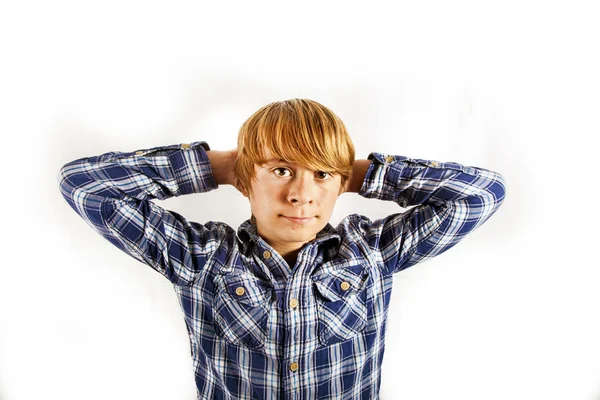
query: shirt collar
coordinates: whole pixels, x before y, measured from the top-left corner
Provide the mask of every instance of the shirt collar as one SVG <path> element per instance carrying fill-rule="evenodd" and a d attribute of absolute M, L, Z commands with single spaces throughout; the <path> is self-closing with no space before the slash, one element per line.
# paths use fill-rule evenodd
<path fill-rule="evenodd" d="M 258 234 L 256 225 L 250 218 L 242 223 L 238 229 L 237 236 L 243 252 L 245 255 L 261 238 Z M 328 222 L 323 229 L 318 233 L 312 243 L 318 244 L 330 241 L 335 241 L 337 245 L 340 243 L 341 239 L 335 228 Z"/>

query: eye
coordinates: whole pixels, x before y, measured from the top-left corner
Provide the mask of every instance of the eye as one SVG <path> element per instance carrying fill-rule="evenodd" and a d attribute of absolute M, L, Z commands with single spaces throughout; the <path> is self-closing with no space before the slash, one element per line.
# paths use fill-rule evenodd
<path fill-rule="evenodd" d="M 318 179 L 323 180 L 325 180 L 331 178 L 331 173 L 323 171 L 318 171 L 314 174 L 316 175 Z"/>
<path fill-rule="evenodd" d="M 277 176 L 282 177 L 290 176 L 291 172 L 287 168 L 279 167 L 280 168 L 275 168 L 273 171 Z"/>

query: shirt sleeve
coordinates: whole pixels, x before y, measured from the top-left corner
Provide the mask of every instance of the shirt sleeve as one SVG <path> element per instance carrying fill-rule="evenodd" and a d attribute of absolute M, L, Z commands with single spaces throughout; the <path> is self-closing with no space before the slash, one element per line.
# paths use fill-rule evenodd
<path fill-rule="evenodd" d="M 210 222 L 203 225 L 187 220 L 178 213 L 164 209 L 150 200 L 210 191 L 218 187 L 213 176 L 206 150 L 211 150 L 206 142 L 162 146 L 130 152 L 110 152 L 97 156 L 78 159 L 65 164 L 59 171 L 59 185 L 61 193 L 71 208 L 97 232 L 118 248 L 137 260 L 150 266 L 177 286 L 191 284 L 223 236 L 223 226 Z"/>
<path fill-rule="evenodd" d="M 405 208 L 415 206 L 404 213 L 398 213 L 372 222 L 365 217 L 360 220 L 361 228 L 371 247 L 380 253 L 386 273 L 391 274 L 400 271 L 445 252 L 489 219 L 498 209 L 504 201 L 506 193 L 505 181 L 502 175 L 486 169 L 463 165 L 453 162 L 440 162 L 397 155 L 389 156 L 379 153 L 371 153 L 368 157 L 371 162 L 359 193 L 362 197 L 393 201 Z"/>

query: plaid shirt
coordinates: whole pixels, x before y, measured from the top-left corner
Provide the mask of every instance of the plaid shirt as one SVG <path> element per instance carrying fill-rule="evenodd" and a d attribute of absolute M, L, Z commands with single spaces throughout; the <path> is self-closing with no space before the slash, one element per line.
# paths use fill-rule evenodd
<path fill-rule="evenodd" d="M 368 158 L 371 162 L 359 194 L 364 197 L 392 201 L 410 210 L 373 221 L 358 214 L 349 215 L 335 228 L 329 224 L 299 251 L 295 267 L 290 268 L 279 254 L 258 235 L 254 224 L 248 219 L 236 230 L 222 222 L 196 223 L 149 200 L 209 191 L 217 188 L 206 152 L 209 148 L 206 142 L 156 147 L 132 152 L 112 152 L 66 163 L 59 173 L 60 190 L 69 205 L 97 232 L 118 248 L 163 275 L 172 283 L 185 317 L 190 343 L 198 399 L 377 399 L 380 385 L 386 323 L 394 273 L 436 256 L 451 248 L 495 213 L 505 199 L 505 182 L 501 175 L 486 169 L 420 159 L 371 153 Z"/>

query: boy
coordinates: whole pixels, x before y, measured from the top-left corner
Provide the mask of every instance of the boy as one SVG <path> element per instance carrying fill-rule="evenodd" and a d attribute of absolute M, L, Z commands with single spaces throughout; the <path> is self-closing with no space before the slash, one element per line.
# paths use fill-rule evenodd
<path fill-rule="evenodd" d="M 112 152 L 67 163 L 60 171 L 60 191 L 70 206 L 96 231 L 120 249 L 165 276 L 173 285 L 184 314 L 189 334 L 198 399 L 378 399 L 386 321 L 393 280 L 393 274 L 446 251 L 490 218 L 505 200 L 505 181 L 500 174 L 480 168 L 371 152 L 367 160 L 354 160 L 354 148 L 343 122 L 325 106 L 308 99 L 292 99 L 266 105 L 254 113 L 241 127 L 236 151 L 212 151 L 205 142 L 157 147 L 133 152 Z M 210 191 L 224 184 L 235 185 L 249 200 L 253 216 L 236 230 L 221 222 L 198 223 L 162 208 L 149 200 Z M 335 229 L 328 223 L 338 195 L 353 191 L 364 197 L 392 201 L 411 210 L 374 221 L 357 214 L 348 215 Z"/>

